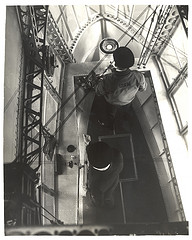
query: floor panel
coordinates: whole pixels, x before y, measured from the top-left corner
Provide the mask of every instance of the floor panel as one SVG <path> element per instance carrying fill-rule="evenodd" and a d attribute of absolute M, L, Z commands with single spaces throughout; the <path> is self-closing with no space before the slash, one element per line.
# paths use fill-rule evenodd
<path fill-rule="evenodd" d="M 115 223 L 152 222 L 158 222 L 167 221 L 167 216 L 158 179 L 152 158 L 140 126 L 132 108 L 128 113 L 127 112 L 124 118 L 119 114 L 116 115 L 115 128 L 115 134 L 118 135 L 131 133 L 134 149 L 134 154 L 138 179 L 134 178 L 133 171 L 128 171 L 131 166 L 125 162 L 124 164 L 126 171 L 123 170 L 123 175 L 120 177 L 129 179 L 120 183 L 115 191 L 115 207 L 113 210 L 109 210 L 101 208 L 97 208 L 93 206 L 88 195 L 84 199 L 84 214 L 83 218 L 84 224 L 102 224 Z M 108 136 L 114 134 L 112 131 L 98 124 L 96 115 L 95 114 L 93 105 L 88 128 L 88 134 L 92 136 L 92 141 L 97 141 L 100 136 L 105 136 L 104 139 Z M 121 149 L 126 149 L 128 157 L 123 160 L 126 161 L 131 157 L 132 157 L 130 145 L 128 138 L 123 140 L 114 136 L 112 145 L 117 146 Z"/>

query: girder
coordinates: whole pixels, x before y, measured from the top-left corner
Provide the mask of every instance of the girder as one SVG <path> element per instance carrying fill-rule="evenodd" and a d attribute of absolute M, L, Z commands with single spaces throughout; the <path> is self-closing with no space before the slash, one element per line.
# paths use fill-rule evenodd
<path fill-rule="evenodd" d="M 188 24 L 187 26 L 188 20 L 188 5 L 177 5 L 177 9 L 181 20 L 186 34 L 188 37 Z"/>
<path fill-rule="evenodd" d="M 63 37 L 59 29 L 57 24 L 54 19 L 51 13 L 49 11 L 48 17 L 47 36 L 47 40 L 49 44 L 54 50 L 63 63 L 69 63 L 76 62 L 76 61 L 68 46 Z"/>
<path fill-rule="evenodd" d="M 106 19 L 105 20 L 110 22 L 122 31 L 123 33 L 121 37 L 122 40 L 122 38 L 127 35 L 134 36 L 137 41 L 143 45 L 145 38 L 137 32 L 137 31 L 134 27 L 134 26 L 128 24 L 126 21 L 119 18 L 115 18 L 115 16 L 111 14 L 105 14 L 104 12 L 103 16 L 99 15 L 99 14 L 94 16 L 85 23 L 79 30 L 73 40 L 71 44 L 70 50 L 73 51 L 77 45 L 80 38 L 84 32 L 89 27 L 95 23 L 99 21 L 102 21 L 102 19 Z M 116 39 L 119 41 L 121 39 Z"/>
<path fill-rule="evenodd" d="M 165 9 L 162 8 L 156 20 L 156 22 L 154 30 L 148 43 L 144 46 L 144 50 L 141 54 L 138 64 L 139 68 L 142 64 L 144 68 L 145 67 L 151 55 L 155 55 L 159 54 L 162 49 L 166 46 L 174 28 L 175 23 L 178 19 L 178 14 L 175 7 L 170 5 L 169 5 L 164 8 Z"/>
<path fill-rule="evenodd" d="M 41 143 L 42 121 L 42 106 L 43 88 L 43 84 L 45 64 L 45 51 L 46 33 L 48 10 L 48 6 L 17 6 L 18 17 L 20 25 L 24 49 L 24 59 L 25 59 L 23 83 L 23 97 L 22 99 L 23 103 L 21 131 L 21 144 L 18 155 L 16 160 L 27 164 L 31 162 L 31 158 L 37 155 L 38 161 L 38 167 L 41 163 Z M 38 134 L 34 134 L 34 128 L 37 133 Z"/>

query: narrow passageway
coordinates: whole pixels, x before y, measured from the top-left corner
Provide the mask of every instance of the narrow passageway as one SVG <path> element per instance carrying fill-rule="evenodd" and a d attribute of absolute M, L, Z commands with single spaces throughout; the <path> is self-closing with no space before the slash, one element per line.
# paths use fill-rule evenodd
<path fill-rule="evenodd" d="M 115 191 L 115 208 L 111 210 L 93 207 L 88 193 L 84 200 L 84 216 L 83 218 L 84 224 L 106 224 L 111 223 L 113 224 L 137 222 L 167 222 L 167 216 L 159 183 L 155 167 L 146 142 L 137 118 L 132 108 L 127 112 L 123 113 L 117 112 L 115 123 L 115 134 L 109 129 L 102 126 L 97 122 L 97 118 L 95 114 L 95 107 L 93 102 L 92 110 L 90 116 L 88 128 L 88 134 L 92 136 L 92 141 L 100 140 L 105 141 L 110 145 L 117 148 L 123 152 L 124 158 L 124 168 L 120 175 L 120 182 Z M 131 154 L 131 143 L 130 138 L 132 141 L 134 152 Z M 134 169 L 134 160 L 135 160 L 136 169 Z"/>
<path fill-rule="evenodd" d="M 4 181 L 4 235 L 103 235 L 170 235 L 189 234 L 188 222 L 190 210 L 188 187 L 190 172 L 189 150 L 188 111 L 188 21 L 189 5 L 99 5 L 29 5 L 5 6 L 4 10 L 3 31 L 5 35 L 4 43 L 4 72 L 3 147 Z M 109 157 L 105 156 L 105 148 L 93 150 L 93 159 L 101 160 L 94 164 L 89 156 L 92 172 L 88 168 L 88 154 L 86 150 L 89 139 L 91 135 L 92 142 L 103 141 L 97 144 L 108 147 L 103 142 L 110 144 Z M 97 193 L 105 192 L 101 202 L 106 208 L 94 207 L 87 191 L 89 173 L 93 172 L 94 184 L 89 181 L 93 199 L 97 203 Z M 132 109 L 118 110 L 114 123 L 111 116 L 116 105 L 121 106 L 132 101 Z M 105 95 L 111 95 L 114 91 L 122 97 L 117 100 Z M 104 99 L 106 104 L 95 104 L 96 96 Z M 115 188 L 114 200 L 110 191 Z M 118 57 L 117 52 L 124 54 Z M 128 82 L 126 76 L 132 80 Z M 133 79 L 134 88 L 131 83 Z"/>

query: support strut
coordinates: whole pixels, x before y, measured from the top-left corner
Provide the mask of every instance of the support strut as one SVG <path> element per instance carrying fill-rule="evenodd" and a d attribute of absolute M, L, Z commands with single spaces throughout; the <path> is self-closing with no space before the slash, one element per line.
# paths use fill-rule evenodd
<path fill-rule="evenodd" d="M 24 68 L 23 87 L 23 91 L 22 102 L 23 106 L 22 115 L 21 133 L 20 137 L 21 141 L 19 153 L 16 159 L 17 162 L 21 162 L 27 164 L 30 162 L 31 158 L 37 155 L 38 157 L 38 166 L 42 165 L 41 164 L 41 151 L 42 113 L 43 84 L 45 65 L 45 52 L 46 34 L 48 11 L 48 6 L 37 6 L 17 6 L 18 20 L 19 20 L 24 49 L 24 56 L 25 64 Z M 38 135 L 36 138 L 34 135 L 34 128 Z"/>

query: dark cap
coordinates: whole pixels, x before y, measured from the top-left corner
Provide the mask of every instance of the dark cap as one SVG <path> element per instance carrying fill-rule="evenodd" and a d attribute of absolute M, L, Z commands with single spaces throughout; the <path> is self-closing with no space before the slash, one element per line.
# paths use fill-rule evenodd
<path fill-rule="evenodd" d="M 94 142 L 96 143 L 89 144 L 86 149 L 88 157 L 89 163 L 93 166 L 99 168 L 103 168 L 107 166 L 111 163 L 113 155 L 113 150 L 109 145 L 104 142 Z"/>
<path fill-rule="evenodd" d="M 134 64 L 134 55 L 133 53 L 129 48 L 125 47 L 121 47 L 117 48 L 113 53 L 113 56 L 115 63 L 116 66 L 122 69 L 125 68 L 129 68 L 133 66 Z"/>

